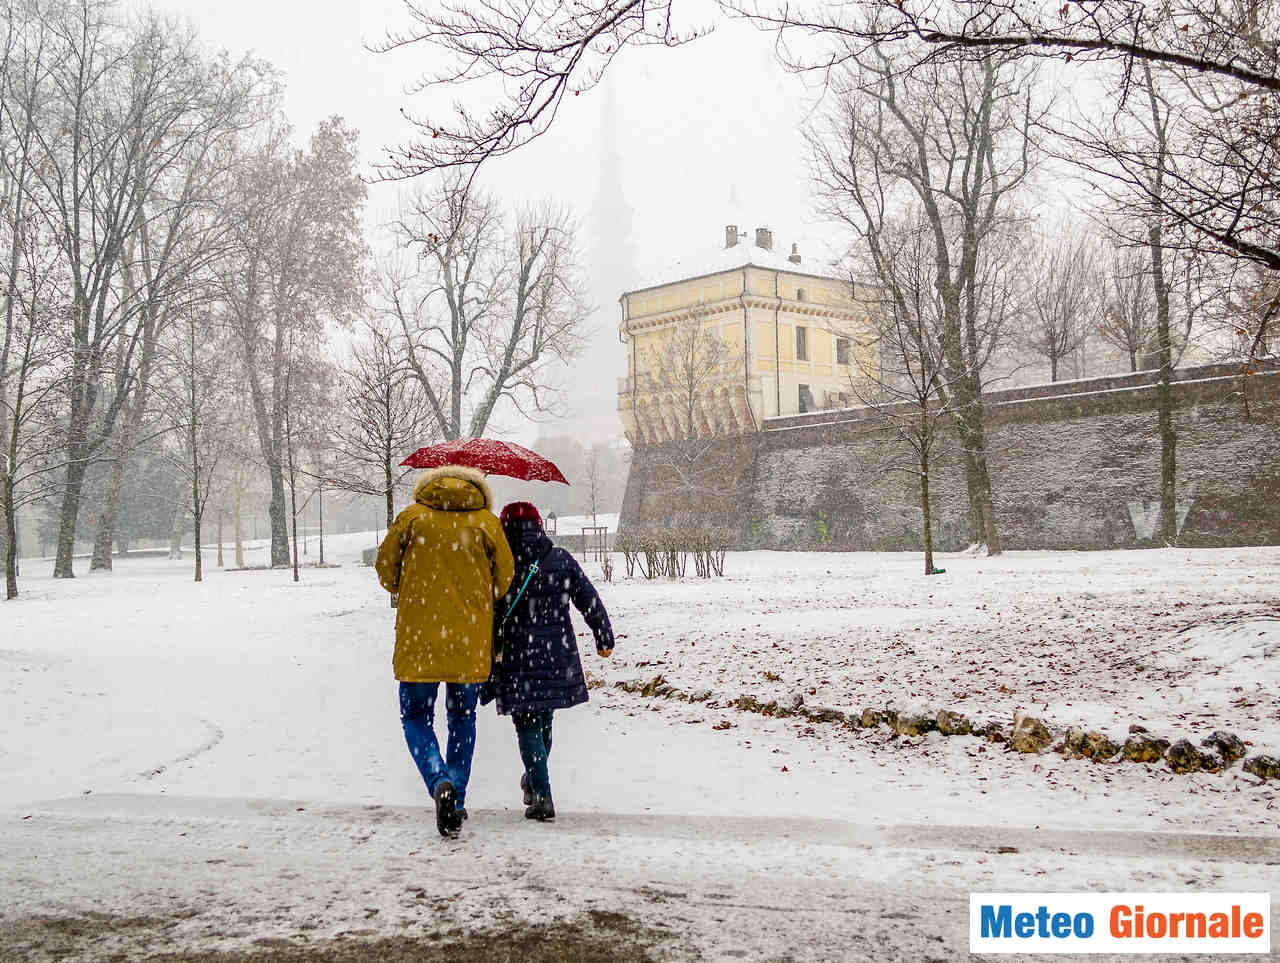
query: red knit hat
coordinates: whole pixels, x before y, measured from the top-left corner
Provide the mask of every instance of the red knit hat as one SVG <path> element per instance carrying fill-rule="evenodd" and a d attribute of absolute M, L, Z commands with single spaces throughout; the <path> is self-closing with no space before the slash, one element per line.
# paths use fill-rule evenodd
<path fill-rule="evenodd" d="M 505 525 L 509 523 L 523 521 L 534 521 L 541 527 L 542 519 L 537 509 L 532 503 L 524 501 L 516 501 L 508 504 L 501 510 L 500 522 Z"/>

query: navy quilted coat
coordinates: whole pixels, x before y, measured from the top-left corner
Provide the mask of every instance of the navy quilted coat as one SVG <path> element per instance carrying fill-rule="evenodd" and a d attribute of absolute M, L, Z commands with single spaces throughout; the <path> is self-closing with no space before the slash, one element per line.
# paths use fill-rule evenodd
<path fill-rule="evenodd" d="M 507 595 L 495 604 L 495 619 L 499 623 L 512 604 L 535 560 L 540 564 L 501 630 L 503 653 L 491 682 L 500 714 L 567 708 L 587 701 L 588 694 L 569 606 L 577 607 L 593 633 L 597 648 L 612 650 L 615 643 L 608 615 L 594 587 L 569 551 L 555 547 L 537 522 L 519 521 L 503 526 L 516 561 L 516 572 Z"/>

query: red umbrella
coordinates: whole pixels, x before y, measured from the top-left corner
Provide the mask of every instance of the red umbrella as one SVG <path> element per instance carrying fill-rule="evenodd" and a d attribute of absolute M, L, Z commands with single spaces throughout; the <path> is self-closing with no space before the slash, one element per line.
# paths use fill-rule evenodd
<path fill-rule="evenodd" d="M 554 463 L 532 451 L 517 444 L 490 439 L 461 439 L 421 448 L 401 462 L 402 466 L 425 469 L 453 465 L 475 468 L 487 474 L 496 474 L 519 479 L 569 483 Z"/>

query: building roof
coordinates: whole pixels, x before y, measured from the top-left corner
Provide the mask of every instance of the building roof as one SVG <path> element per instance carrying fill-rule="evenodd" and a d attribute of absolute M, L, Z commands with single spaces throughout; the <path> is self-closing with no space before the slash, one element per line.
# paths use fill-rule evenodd
<path fill-rule="evenodd" d="M 666 264 L 663 268 L 648 275 L 638 284 L 623 294 L 630 294 L 691 279 L 736 270 L 748 265 L 805 276 L 835 280 L 845 280 L 837 274 L 823 271 L 822 262 L 804 260 L 799 264 L 789 262 L 787 253 L 763 248 L 741 241 L 732 247 L 723 247 L 686 256 Z"/>

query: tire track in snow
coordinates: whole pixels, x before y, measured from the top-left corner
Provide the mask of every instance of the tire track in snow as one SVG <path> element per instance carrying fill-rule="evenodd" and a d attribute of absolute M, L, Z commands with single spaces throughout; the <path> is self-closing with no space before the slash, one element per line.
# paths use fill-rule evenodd
<path fill-rule="evenodd" d="M 188 762 L 217 746 L 224 737 L 224 731 L 218 726 L 203 717 L 197 717 L 199 721 L 206 727 L 207 733 L 206 739 L 193 749 L 179 756 L 169 760 L 155 768 L 137 774 L 136 778 L 143 780 L 150 780 L 162 774 L 172 767 Z"/>

